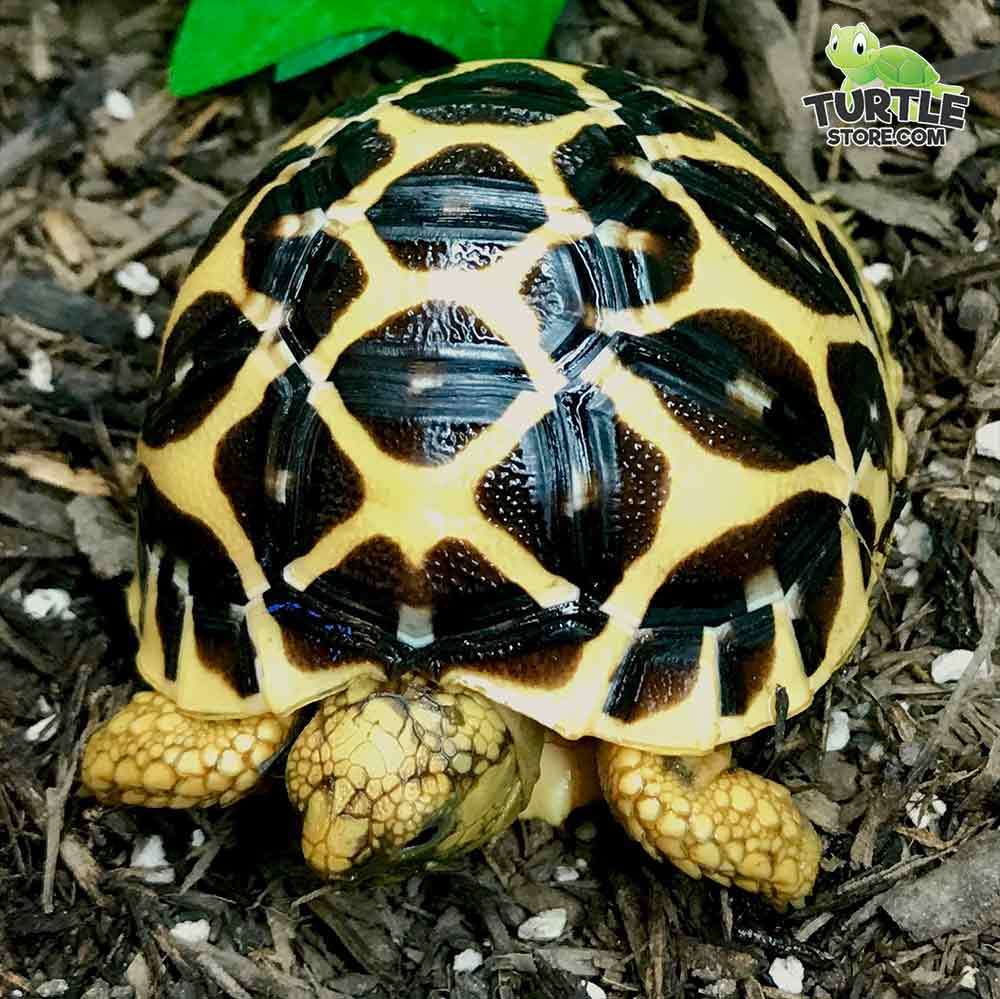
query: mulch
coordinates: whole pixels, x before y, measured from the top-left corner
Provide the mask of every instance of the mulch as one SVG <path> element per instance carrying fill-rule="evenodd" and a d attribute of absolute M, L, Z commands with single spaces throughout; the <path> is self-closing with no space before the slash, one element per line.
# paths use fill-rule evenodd
<path fill-rule="evenodd" d="M 746 124 L 845 220 L 894 307 L 893 343 L 907 375 L 900 415 L 912 448 L 903 511 L 876 613 L 856 654 L 807 713 L 739 745 L 742 761 L 786 783 L 823 835 L 825 855 L 817 890 L 803 909 L 780 915 L 755 898 L 680 876 L 647 860 L 600 808 L 586 809 L 560 830 L 528 822 L 450 868 L 374 889 L 333 889 L 316 882 L 300 862 L 294 818 L 278 785 L 224 812 L 174 813 L 102 808 L 79 796 L 74 781 L 82 738 L 136 689 L 122 589 L 131 571 L 135 445 L 159 335 L 190 256 L 215 215 L 287 138 L 349 96 L 446 62 L 437 49 L 391 36 L 325 70 L 279 85 L 264 74 L 182 102 L 165 92 L 165 65 L 182 9 L 177 3 L 127 4 L 120 0 L 64 5 L 1 0 L 0 31 L 0 995 L 143 999 L 148 996 L 428 997 L 578 999 L 649 997 L 1000 999 L 1000 692 L 990 658 L 1000 624 L 1000 442 L 990 424 L 1000 417 L 1000 14 L 983 0 L 822 4 L 815 0 L 724 0 L 669 4 L 656 0 L 573 0 L 556 31 L 552 55 L 629 67 L 714 103 Z M 837 86 L 822 52 L 831 24 L 863 18 L 882 36 L 919 50 L 971 97 L 968 126 L 942 149 L 829 149 L 800 105 L 801 94 Z M 563 909 L 567 925 L 556 940 L 523 940 L 527 919 Z"/>

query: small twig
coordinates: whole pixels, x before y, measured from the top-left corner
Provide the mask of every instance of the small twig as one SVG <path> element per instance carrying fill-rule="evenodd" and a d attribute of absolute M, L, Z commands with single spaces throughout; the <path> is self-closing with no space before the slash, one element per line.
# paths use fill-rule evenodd
<path fill-rule="evenodd" d="M 46 827 L 46 852 L 42 892 L 42 907 L 45 914 L 54 911 L 54 886 L 57 860 L 60 854 L 66 802 L 75 779 L 83 744 L 97 726 L 96 718 L 90 717 L 81 737 L 75 741 L 68 752 L 59 757 L 56 786 L 45 789 Z M 71 667 L 76 670 L 77 678 L 66 715 L 72 719 L 79 711 L 87 681 L 94 665 L 92 660 L 95 649 L 95 642 L 88 642 L 72 660 Z"/>
<path fill-rule="evenodd" d="M 200 855 L 183 881 L 179 888 L 179 893 L 183 894 L 190 890 L 206 873 L 228 840 L 229 829 L 225 829 L 222 834 L 214 833 L 205 845 Z"/>
<path fill-rule="evenodd" d="M 916 789 L 935 760 L 938 748 L 957 720 L 965 697 L 976 681 L 979 669 L 989 658 L 1000 634 L 1000 611 L 994 603 L 992 613 L 988 615 L 986 628 L 979 643 L 940 716 L 936 726 L 913 766 L 903 789 L 906 797 Z"/>

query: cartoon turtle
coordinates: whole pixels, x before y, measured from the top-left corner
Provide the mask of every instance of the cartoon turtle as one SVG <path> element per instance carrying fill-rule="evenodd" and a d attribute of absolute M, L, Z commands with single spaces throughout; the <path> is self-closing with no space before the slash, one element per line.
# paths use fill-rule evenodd
<path fill-rule="evenodd" d="M 830 63 L 845 74 L 840 89 L 847 94 L 858 87 L 866 87 L 879 80 L 888 87 L 907 87 L 930 91 L 933 96 L 940 97 L 945 93 L 962 93 L 963 87 L 940 83 L 940 75 L 928 61 L 910 48 L 898 45 L 881 46 L 878 38 L 864 22 L 842 27 L 837 24 L 832 25 L 830 39 L 825 51 Z M 898 99 L 892 102 L 893 113 L 898 115 Z"/>

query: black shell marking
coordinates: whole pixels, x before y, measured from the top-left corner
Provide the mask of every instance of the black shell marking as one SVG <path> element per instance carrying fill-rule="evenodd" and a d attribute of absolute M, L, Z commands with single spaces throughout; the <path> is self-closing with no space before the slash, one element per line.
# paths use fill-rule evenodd
<path fill-rule="evenodd" d="M 831 387 L 842 417 L 847 438 L 856 467 L 860 465 L 863 455 L 867 452 L 875 468 L 885 468 L 890 455 L 892 423 L 884 386 L 875 356 L 863 344 L 831 344 L 828 353 L 828 375 Z"/>
<path fill-rule="evenodd" d="M 678 157 L 656 162 L 655 169 L 677 179 L 697 202 L 709 219 L 746 262 L 764 278 L 811 309 L 822 314 L 853 315 L 853 306 L 838 278 L 826 264 L 821 251 L 790 204 L 751 172 L 726 164 Z"/>
<path fill-rule="evenodd" d="M 180 316 L 164 349 L 159 370 L 152 388 L 142 431 L 143 440 L 150 446 L 160 447 L 183 438 L 198 428 L 204 419 L 228 391 L 247 357 L 260 340 L 260 332 L 243 314 L 231 297 L 223 293 L 208 292 L 196 299 Z"/>

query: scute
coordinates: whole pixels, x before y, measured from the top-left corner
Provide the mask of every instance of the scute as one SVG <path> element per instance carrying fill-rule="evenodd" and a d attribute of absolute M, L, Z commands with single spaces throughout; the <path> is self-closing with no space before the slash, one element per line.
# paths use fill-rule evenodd
<path fill-rule="evenodd" d="M 506 60 L 459 66 L 349 105 L 292 142 L 225 211 L 196 256 L 169 326 L 140 446 L 140 571 L 131 605 L 145 679 L 190 711 L 232 715 L 291 710 L 338 690 L 355 677 L 417 670 L 444 682 L 465 684 L 572 737 L 588 735 L 668 753 L 701 752 L 772 723 L 778 687 L 799 712 L 849 653 L 866 621 L 906 451 L 894 415 L 900 384 L 874 292 L 835 222 L 730 119 L 626 72 L 538 61 Z"/>

